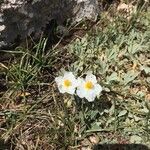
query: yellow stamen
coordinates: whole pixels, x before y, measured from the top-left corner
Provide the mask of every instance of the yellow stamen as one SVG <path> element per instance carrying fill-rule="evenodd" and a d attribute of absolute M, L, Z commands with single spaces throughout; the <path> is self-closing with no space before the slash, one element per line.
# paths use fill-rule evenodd
<path fill-rule="evenodd" d="M 94 85 L 93 84 L 91 81 L 87 81 L 84 86 L 85 88 L 85 89 L 89 90 L 93 89 Z"/>
<path fill-rule="evenodd" d="M 70 80 L 66 79 L 65 81 L 64 79 L 64 86 L 67 87 L 67 88 L 71 86 L 72 84 Z"/>

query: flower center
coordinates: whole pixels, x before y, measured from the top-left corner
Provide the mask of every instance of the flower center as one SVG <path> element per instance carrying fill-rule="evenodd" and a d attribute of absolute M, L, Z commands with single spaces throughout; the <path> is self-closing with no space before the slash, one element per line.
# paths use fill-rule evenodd
<path fill-rule="evenodd" d="M 64 86 L 67 87 L 67 88 L 71 86 L 72 84 L 70 80 L 66 79 L 65 81 L 64 79 Z"/>
<path fill-rule="evenodd" d="M 85 89 L 89 90 L 93 89 L 94 85 L 93 84 L 91 81 L 87 81 L 84 86 L 85 88 Z"/>

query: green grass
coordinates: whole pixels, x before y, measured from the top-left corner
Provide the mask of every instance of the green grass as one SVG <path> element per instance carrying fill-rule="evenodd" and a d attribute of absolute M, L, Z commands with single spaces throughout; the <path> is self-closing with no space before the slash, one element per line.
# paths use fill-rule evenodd
<path fill-rule="evenodd" d="M 81 147 L 91 147 L 95 144 L 100 143 L 141 143 L 149 146 L 150 136 L 150 57 L 150 15 L 149 7 L 146 12 L 143 8 L 135 14 L 128 20 L 122 16 L 114 13 L 112 18 L 111 14 L 102 13 L 97 24 L 82 37 L 77 38 L 65 46 L 60 48 L 55 46 L 49 50 L 45 49 L 47 40 L 43 38 L 31 49 L 27 47 L 19 47 L 15 50 L 4 52 L 13 54 L 14 56 L 11 60 L 0 63 L 1 76 L 3 76 L 2 83 L 6 85 L 7 90 L 1 90 L 0 109 L 0 130 L 1 140 L 6 141 L 6 145 L 10 143 L 13 145 L 13 149 L 64 149 L 77 149 Z M 88 103 L 86 100 L 66 94 L 60 94 L 54 82 L 54 78 L 59 75 L 62 70 L 68 70 L 74 72 L 75 75 L 82 76 L 88 71 L 92 71 L 103 88 L 102 94 L 92 103 Z M 95 140 L 93 142 L 91 138 Z"/>

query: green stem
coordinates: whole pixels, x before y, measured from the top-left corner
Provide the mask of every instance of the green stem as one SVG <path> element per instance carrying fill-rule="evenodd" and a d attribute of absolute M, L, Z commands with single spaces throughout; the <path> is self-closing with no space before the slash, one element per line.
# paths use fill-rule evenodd
<path fill-rule="evenodd" d="M 148 107 L 149 112 L 147 113 L 146 120 L 146 126 L 147 136 L 147 140 L 149 140 L 150 136 L 149 138 L 150 132 L 149 126 L 150 114 L 150 109 L 147 103 L 146 104 L 147 109 Z"/>
<path fill-rule="evenodd" d="M 117 111 L 116 106 L 116 100 L 115 99 L 113 100 L 114 110 L 115 119 L 114 128 L 115 133 L 117 131 L 118 123 Z"/>

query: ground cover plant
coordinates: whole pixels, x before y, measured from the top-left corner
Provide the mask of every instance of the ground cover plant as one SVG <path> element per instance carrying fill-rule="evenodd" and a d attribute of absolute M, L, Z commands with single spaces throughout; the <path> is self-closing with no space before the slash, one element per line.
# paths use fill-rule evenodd
<path fill-rule="evenodd" d="M 60 42 L 48 49 L 46 47 L 47 39 L 42 37 L 38 43 L 33 43 L 33 48 L 29 45 L 17 47 L 15 50 L 3 51 L 3 52 L 13 56 L 8 60 L 0 62 L 0 96 L 0 149 L 32 150 L 33 149 L 41 150 L 60 149 L 93 149 L 94 144 L 103 143 L 111 144 L 116 143 L 122 144 L 139 143 L 150 146 L 150 55 L 150 9 L 146 0 L 143 5 L 135 5 L 138 7 L 132 7 L 136 10 L 126 16 L 127 12 L 120 13 L 114 10 L 113 6 L 106 12 L 101 13 L 99 20 L 91 29 L 87 30 L 83 36 L 78 35 L 73 37 L 71 41 L 64 46 L 59 46 Z M 84 98 L 66 93 L 60 93 L 55 81 L 56 77 L 61 76 L 66 71 L 72 72 L 77 77 L 86 77 L 87 72 L 92 72 L 96 77 L 97 81 L 102 87 L 102 92 L 97 96 L 93 102 L 89 102 Z M 85 22 L 80 25 L 83 30 L 87 27 Z"/>

